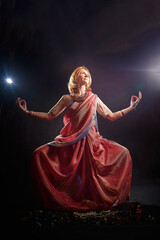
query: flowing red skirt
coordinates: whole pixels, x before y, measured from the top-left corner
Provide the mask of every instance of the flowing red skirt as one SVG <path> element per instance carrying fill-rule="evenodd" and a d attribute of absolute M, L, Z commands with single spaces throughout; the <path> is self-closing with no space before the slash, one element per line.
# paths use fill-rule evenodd
<path fill-rule="evenodd" d="M 83 138 L 83 139 L 72 145 L 64 147 L 56 147 L 48 145 L 44 145 L 34 151 L 31 166 L 32 183 L 35 185 L 40 200 L 43 207 L 50 209 L 54 209 L 70 211 L 108 210 L 115 204 L 120 204 L 124 202 L 129 195 L 130 189 L 132 170 L 132 163 L 129 151 L 124 147 L 115 142 L 104 139 L 95 129 L 94 124 L 90 129 L 88 135 Z"/>

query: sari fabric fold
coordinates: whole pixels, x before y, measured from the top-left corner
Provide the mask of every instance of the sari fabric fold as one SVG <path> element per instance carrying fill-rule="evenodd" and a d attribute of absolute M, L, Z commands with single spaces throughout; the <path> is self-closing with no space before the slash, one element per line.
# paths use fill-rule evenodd
<path fill-rule="evenodd" d="M 129 195 L 132 172 L 132 163 L 129 150 L 117 143 L 105 139 L 99 134 L 98 129 L 96 113 L 97 103 L 97 96 L 90 91 L 87 97 L 83 102 L 73 102 L 70 107 L 66 110 L 64 117 L 64 126 L 59 135 L 54 140 L 54 141 L 40 147 L 34 151 L 31 163 L 31 168 L 32 182 L 34 183 L 40 197 L 42 206 L 49 209 L 55 209 L 69 211 L 78 211 L 101 210 L 111 209 L 116 204 L 120 204 L 124 202 Z"/>

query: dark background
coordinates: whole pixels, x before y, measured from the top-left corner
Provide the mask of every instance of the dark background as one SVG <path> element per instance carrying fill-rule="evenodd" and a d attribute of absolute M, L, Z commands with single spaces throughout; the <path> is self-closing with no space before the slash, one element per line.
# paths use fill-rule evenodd
<path fill-rule="evenodd" d="M 129 114 L 124 118 L 111 122 L 98 116 L 100 134 L 106 138 L 120 143 L 130 150 L 133 161 L 133 174 L 131 192 L 131 200 L 139 200 L 146 204 L 160 204 L 160 148 L 159 144 L 160 126 L 159 122 L 160 116 L 160 7 L 160 0 L 114 0 L 69 0 L 0 0 L 0 95 L 1 107 L 0 111 L 1 131 L 1 167 L 2 199 L 4 205 L 13 208 L 31 208 L 34 204 L 30 183 L 30 163 L 33 150 L 38 147 L 53 140 L 59 132 L 63 125 L 62 119 L 63 114 L 50 122 L 45 122 L 41 120 L 30 118 L 18 109 L 15 102 L 18 96 L 27 100 L 28 110 L 47 112 L 59 99 L 62 95 L 68 93 L 67 85 L 70 75 L 77 66 L 84 65 L 90 70 L 92 77 L 92 91 L 97 94 L 112 111 L 117 111 L 129 106 L 131 95 L 138 95 L 138 90 L 142 91 L 143 98 L 137 109 Z M 6 77 L 11 77 L 15 83 L 8 85 L 5 81 Z"/>

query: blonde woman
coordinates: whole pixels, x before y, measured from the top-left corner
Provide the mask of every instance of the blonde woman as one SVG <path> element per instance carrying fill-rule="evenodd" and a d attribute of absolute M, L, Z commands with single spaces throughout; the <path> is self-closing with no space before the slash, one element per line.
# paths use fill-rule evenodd
<path fill-rule="evenodd" d="M 120 111 L 113 112 L 102 102 L 98 96 L 91 91 L 91 84 L 92 80 L 89 70 L 83 66 L 76 69 L 71 76 L 68 84 L 69 94 L 65 95 L 58 101 L 56 105 L 51 108 L 48 113 L 29 111 L 25 100 L 17 99 L 17 103 L 22 110 L 30 116 L 49 121 L 50 120 L 57 117 L 61 112 L 65 111 L 63 120 L 64 126 L 57 137 L 51 142 L 40 147 L 33 152 L 33 156 L 31 164 L 31 168 L 32 180 L 35 185 L 41 200 L 41 204 L 46 208 L 70 211 L 78 211 L 101 210 L 111 209 L 113 206 L 121 204 L 125 201 L 129 194 L 132 174 L 132 161 L 128 149 L 115 142 L 104 139 L 99 133 L 97 119 L 97 112 L 107 119 L 114 121 L 124 116 L 133 110 L 138 104 L 143 96 L 139 93 L 139 97 L 132 96 L 130 106 Z"/>

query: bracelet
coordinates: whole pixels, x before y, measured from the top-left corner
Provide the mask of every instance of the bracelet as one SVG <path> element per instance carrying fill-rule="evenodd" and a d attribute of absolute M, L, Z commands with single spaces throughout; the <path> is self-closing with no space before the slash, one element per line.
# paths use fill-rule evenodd
<path fill-rule="evenodd" d="M 25 111 L 29 117 L 30 116 L 31 116 L 33 112 L 34 111 L 25 110 Z"/>
<path fill-rule="evenodd" d="M 135 103 L 137 102 L 132 103 L 131 101 L 130 106 L 134 109 L 135 109 L 139 102 Z"/>
<path fill-rule="evenodd" d="M 122 111 L 121 110 L 122 117 L 125 116 L 124 112 Z"/>

